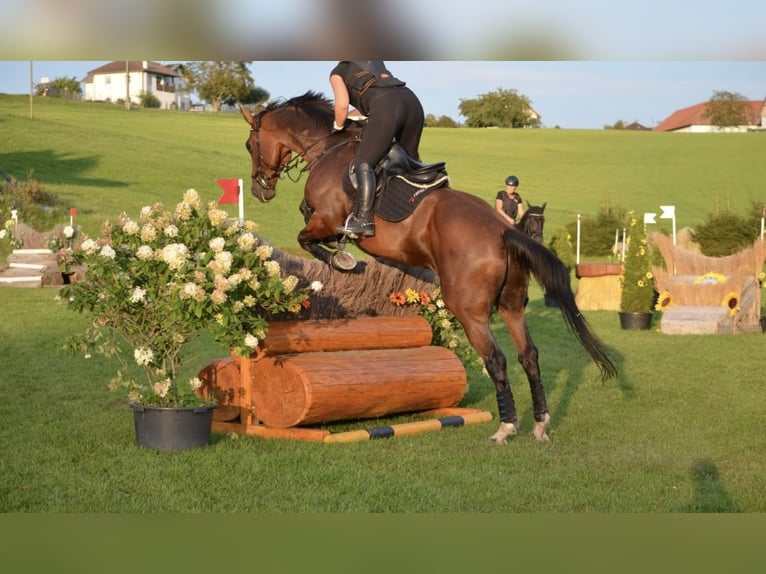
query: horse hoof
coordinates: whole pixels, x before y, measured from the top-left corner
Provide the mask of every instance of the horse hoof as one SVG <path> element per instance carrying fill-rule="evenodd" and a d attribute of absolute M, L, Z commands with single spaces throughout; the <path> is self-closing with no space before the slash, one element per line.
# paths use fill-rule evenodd
<path fill-rule="evenodd" d="M 355 268 L 357 263 L 355 258 L 350 253 L 343 251 L 338 251 L 332 255 L 331 264 L 334 268 L 340 271 L 350 271 Z"/>
<path fill-rule="evenodd" d="M 540 442 L 547 442 L 550 440 L 547 432 L 547 428 L 549 424 L 550 420 L 550 415 L 546 413 L 543 421 L 536 422 L 535 427 L 533 431 L 533 435 L 534 439 Z"/>
<path fill-rule="evenodd" d="M 509 423 L 501 422 L 500 427 L 496 433 L 491 436 L 489 440 L 497 444 L 507 444 L 507 438 L 516 434 L 516 427 L 513 423 Z"/>

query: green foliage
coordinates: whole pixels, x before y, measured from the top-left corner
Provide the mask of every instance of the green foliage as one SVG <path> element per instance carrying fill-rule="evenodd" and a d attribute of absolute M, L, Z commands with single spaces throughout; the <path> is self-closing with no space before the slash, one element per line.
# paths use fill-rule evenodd
<path fill-rule="evenodd" d="M 745 125 L 753 125 L 757 123 L 757 118 L 753 118 L 750 108 L 747 103 L 747 98 L 741 94 L 735 92 L 723 91 L 715 91 L 704 107 L 703 117 L 710 118 L 711 124 L 720 128 L 731 127 Z"/>
<path fill-rule="evenodd" d="M 56 77 L 53 81 L 46 84 L 40 84 L 36 85 L 35 90 L 36 95 L 40 96 L 66 98 L 68 99 L 79 98 L 82 94 L 82 88 L 80 82 L 74 77 Z"/>
<path fill-rule="evenodd" d="M 140 92 L 139 97 L 140 105 L 145 108 L 161 108 L 161 103 L 155 94 L 148 92 Z"/>
<path fill-rule="evenodd" d="M 438 118 L 432 114 L 427 114 L 425 118 L 425 127 L 445 127 L 452 128 L 459 127 L 458 123 L 450 117 L 445 115 L 439 116 Z"/>
<path fill-rule="evenodd" d="M 629 223 L 629 218 L 625 209 L 619 206 L 612 206 L 608 201 L 604 201 L 599 211 L 595 217 L 585 214 L 581 215 L 580 226 L 580 251 L 582 255 L 596 257 L 611 256 L 614 247 L 616 231 L 621 242 L 623 229 L 626 229 Z M 577 236 L 577 219 L 566 224 L 566 228 L 572 238 Z"/>
<path fill-rule="evenodd" d="M 610 125 L 605 125 L 604 128 L 605 129 L 625 130 L 625 124 L 623 120 L 617 120 L 614 124 Z"/>
<path fill-rule="evenodd" d="M 550 241 L 549 247 L 553 252 L 564 264 L 570 270 L 574 268 L 576 263 L 576 258 L 575 249 L 573 243 L 573 237 L 565 227 L 559 227 Z"/>
<path fill-rule="evenodd" d="M 654 294 L 654 284 L 651 269 L 652 259 L 650 247 L 647 240 L 643 221 L 634 212 L 630 212 L 630 220 L 627 235 L 627 244 L 622 274 L 620 278 L 622 287 L 620 309 L 625 312 L 650 312 L 653 306 Z"/>
<path fill-rule="evenodd" d="M 189 90 L 194 91 L 204 100 L 210 103 L 214 111 L 218 111 L 223 103 L 231 103 L 236 102 L 247 103 L 250 98 L 263 96 L 262 92 L 256 92 L 254 81 L 245 61 L 196 61 L 188 64 L 184 69 L 184 79 Z"/>
<path fill-rule="evenodd" d="M 460 113 L 467 118 L 466 123 L 467 127 L 507 127 L 511 128 L 534 127 L 539 127 L 540 122 L 538 118 L 534 117 L 531 112 L 531 100 L 526 96 L 519 94 L 516 89 L 508 90 L 500 88 L 493 92 L 482 94 L 477 99 L 461 99 L 459 107 Z"/>
<path fill-rule="evenodd" d="M 41 182 L 35 179 L 30 169 L 26 180 L 20 181 L 11 175 L 6 179 L 0 179 L 0 217 L 4 220 L 9 217 L 12 209 L 17 210 L 19 221 L 25 223 L 31 227 L 40 231 L 52 228 L 61 218 L 64 210 L 59 199 L 56 194 L 45 189 Z"/>
<path fill-rule="evenodd" d="M 703 254 L 712 257 L 720 257 L 730 255 L 751 246 L 759 235 L 760 223 L 760 215 L 756 218 L 752 216 L 748 218 L 729 211 L 708 214 L 707 218 L 703 224 L 697 226 L 694 231 L 694 240 L 699 244 Z M 756 213 L 755 205 L 752 213 Z"/>

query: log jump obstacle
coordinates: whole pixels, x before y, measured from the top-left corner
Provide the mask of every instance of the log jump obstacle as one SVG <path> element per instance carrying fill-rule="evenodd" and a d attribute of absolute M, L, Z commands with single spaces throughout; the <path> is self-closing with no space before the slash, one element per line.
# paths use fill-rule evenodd
<path fill-rule="evenodd" d="M 411 434 L 491 420 L 492 414 L 481 410 L 457 408 L 466 391 L 467 377 L 462 364 L 456 355 L 443 347 L 432 345 L 431 325 L 421 316 L 404 317 L 367 317 L 331 320 L 281 321 L 272 322 L 262 343 L 251 357 L 233 356 L 211 362 L 200 371 L 199 376 L 203 383 L 199 393 L 219 403 L 214 413 L 213 430 L 219 432 L 326 442 L 346 442 Z M 372 418 L 403 413 L 413 413 L 444 418 L 420 421 L 376 429 L 334 433 L 309 426 L 324 423 Z"/>

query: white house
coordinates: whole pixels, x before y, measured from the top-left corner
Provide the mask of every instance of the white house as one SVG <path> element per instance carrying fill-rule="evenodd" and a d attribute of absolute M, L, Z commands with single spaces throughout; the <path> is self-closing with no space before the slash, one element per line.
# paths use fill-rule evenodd
<path fill-rule="evenodd" d="M 140 104 L 140 94 L 151 93 L 160 101 L 160 108 L 189 110 L 190 106 L 190 96 L 184 89 L 180 64 L 168 65 L 150 61 L 114 61 L 90 71 L 82 81 L 84 88 L 84 99 L 92 101 L 106 101 L 115 102 L 119 100 L 125 101 L 129 98 L 132 103 Z"/>

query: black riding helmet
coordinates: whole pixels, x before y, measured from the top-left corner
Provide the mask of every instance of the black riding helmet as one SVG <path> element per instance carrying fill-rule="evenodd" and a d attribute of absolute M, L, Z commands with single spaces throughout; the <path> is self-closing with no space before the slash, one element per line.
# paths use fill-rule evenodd
<path fill-rule="evenodd" d="M 515 175 L 511 175 L 506 178 L 505 183 L 506 186 L 511 185 L 515 186 L 519 186 L 519 180 Z"/>

